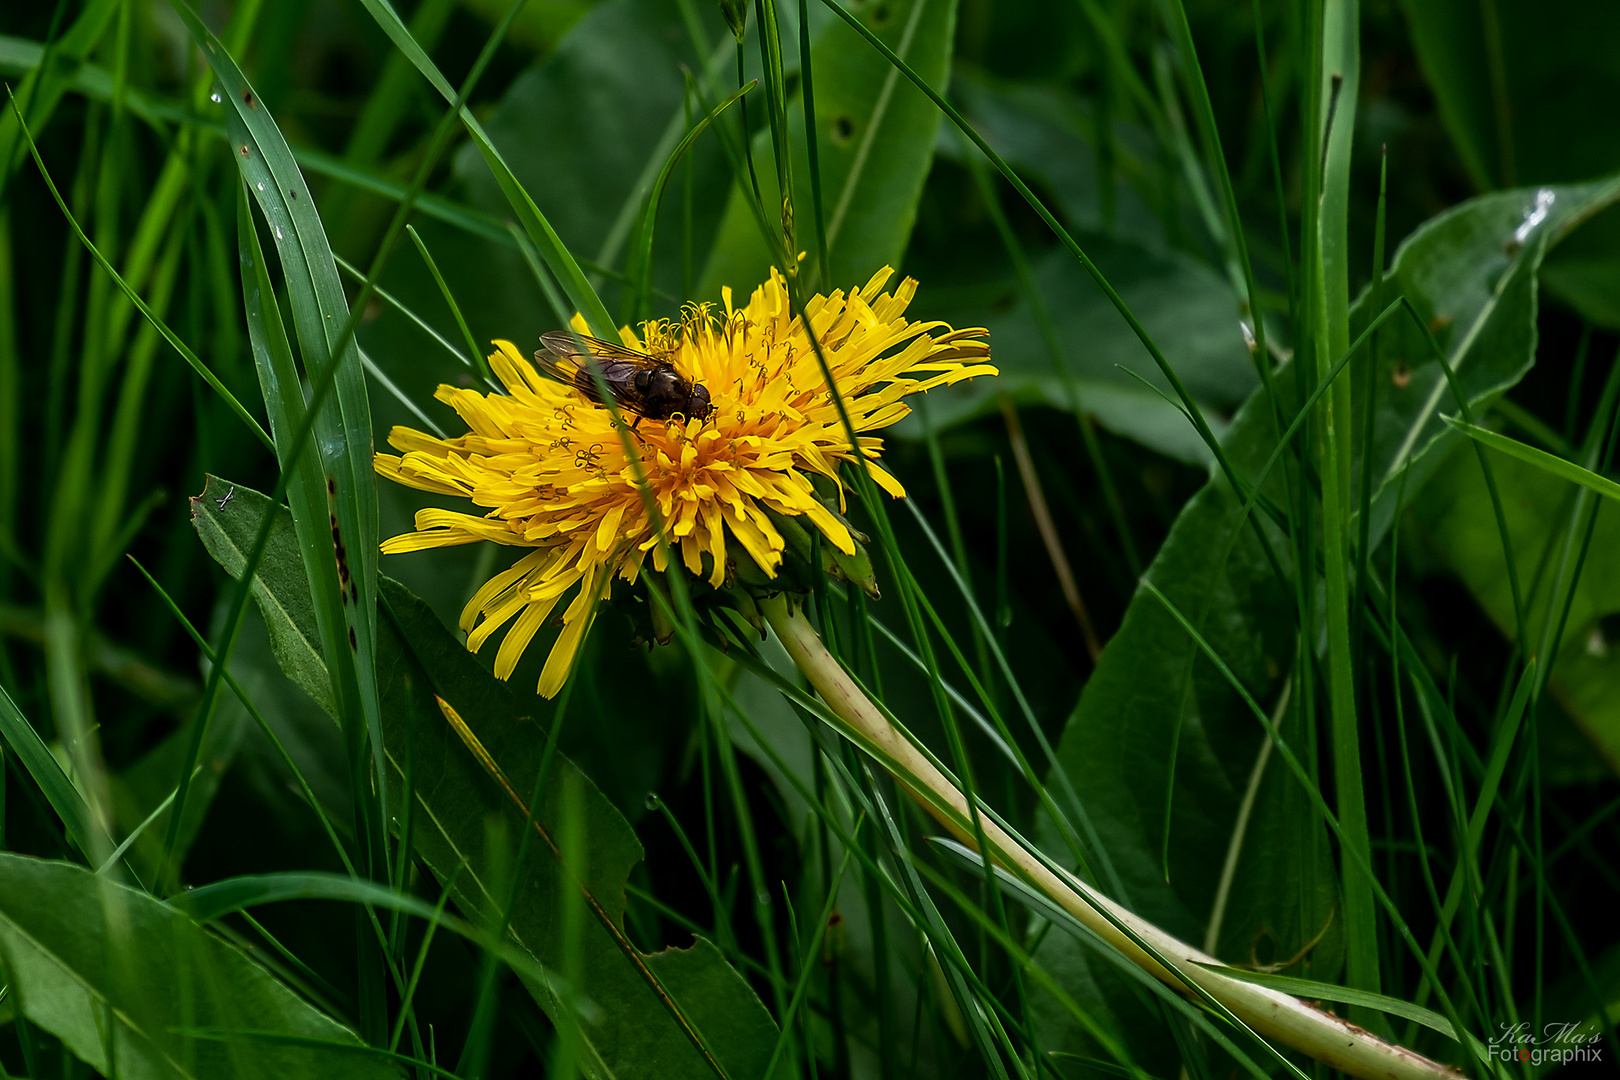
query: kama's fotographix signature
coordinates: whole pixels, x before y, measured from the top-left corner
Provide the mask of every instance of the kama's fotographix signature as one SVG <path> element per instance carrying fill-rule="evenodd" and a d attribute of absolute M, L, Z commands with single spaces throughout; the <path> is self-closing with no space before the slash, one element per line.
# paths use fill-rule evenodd
<path fill-rule="evenodd" d="M 1599 1044 L 1602 1033 L 1588 1025 L 1572 1022 L 1553 1022 L 1542 1025 L 1538 1033 L 1527 1021 L 1515 1024 L 1503 1022 L 1498 1034 L 1492 1037 L 1487 1046 L 1490 1057 L 1501 1062 L 1515 1061 L 1537 1065 L 1545 1063 L 1593 1063 L 1603 1061 L 1603 1047 Z"/>

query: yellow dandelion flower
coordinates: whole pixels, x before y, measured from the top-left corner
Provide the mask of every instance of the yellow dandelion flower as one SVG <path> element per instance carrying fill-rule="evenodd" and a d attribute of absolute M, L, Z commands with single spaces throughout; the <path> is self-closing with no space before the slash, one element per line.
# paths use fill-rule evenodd
<path fill-rule="evenodd" d="M 727 289 L 723 316 L 707 305 L 689 305 L 681 321 L 643 323 L 641 337 L 622 329 L 624 345 L 665 357 L 684 379 L 707 388 L 714 409 L 705 417 L 639 422 L 626 444 L 608 411 L 570 384 L 545 377 L 508 341 L 498 341 L 489 361 L 507 394 L 440 386 L 435 396 L 457 412 L 471 430 L 458 438 L 438 439 L 406 427 L 394 427 L 388 441 L 401 455 L 377 454 L 374 467 L 385 477 L 418 489 L 467 498 L 489 512 L 481 516 L 438 509 L 417 511 L 414 531 L 384 542 L 384 554 L 486 541 L 533 549 L 479 588 L 459 620 L 475 652 L 500 628 L 512 623 L 496 655 L 495 674 L 507 679 L 533 637 L 571 590 L 578 589 L 562 614 L 563 630 L 548 657 L 537 689 L 549 698 L 561 688 L 597 608 L 617 578 L 634 583 L 647 557 L 659 573 L 669 567 L 636 480 L 639 466 L 673 551 L 689 573 L 720 588 L 733 569 L 726 551 L 731 540 L 771 579 L 782 565 L 785 541 L 767 513 L 808 518 L 836 548 L 853 555 L 856 545 L 843 521 L 816 497 L 811 475 L 828 477 L 843 495 L 836 470 L 856 458 L 801 319 L 791 318 L 785 282 L 775 270 L 744 308 L 734 309 Z M 869 434 L 908 415 L 905 395 L 993 373 L 985 331 L 905 319 L 917 282 L 908 278 L 890 293 L 881 291 L 894 273 L 885 267 L 860 289 L 812 298 L 805 310 L 857 435 L 872 480 L 895 497 L 905 494 L 900 484 L 878 464 L 883 440 Z"/>

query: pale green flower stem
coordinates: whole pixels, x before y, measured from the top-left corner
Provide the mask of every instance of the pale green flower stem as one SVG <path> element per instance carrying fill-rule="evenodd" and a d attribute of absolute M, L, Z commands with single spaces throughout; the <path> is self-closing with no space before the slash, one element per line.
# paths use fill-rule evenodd
<path fill-rule="evenodd" d="M 1215 958 L 1179 940 L 1118 905 L 1071 874 L 1055 872 L 982 813 L 978 822 L 996 863 L 1034 887 L 1140 967 L 1173 988 L 1194 996 L 1188 984 L 1194 983 L 1258 1033 L 1355 1077 L 1371 1080 L 1458 1080 L 1459 1072 L 1377 1038 L 1369 1032 L 1288 994 L 1226 976 L 1203 965 L 1220 965 Z M 831 711 L 847 725 L 844 734 L 881 763 L 914 798 L 960 842 L 977 851 L 976 832 L 964 794 L 871 701 L 830 654 L 798 605 L 782 594 L 760 602 L 760 608 L 786 650 Z M 1122 924 L 1167 963 L 1163 964 L 1120 929 Z"/>

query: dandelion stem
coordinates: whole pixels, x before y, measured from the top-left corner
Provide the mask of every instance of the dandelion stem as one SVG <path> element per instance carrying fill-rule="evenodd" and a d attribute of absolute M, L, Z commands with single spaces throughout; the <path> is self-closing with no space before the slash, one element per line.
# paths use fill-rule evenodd
<path fill-rule="evenodd" d="M 1116 904 L 1068 872 L 1048 864 L 981 812 L 977 820 L 997 864 L 1029 883 L 1143 969 L 1179 991 L 1216 1002 L 1255 1031 L 1346 1073 L 1367 1080 L 1456 1080 L 1456 1070 L 1379 1039 L 1367 1031 L 1290 995 L 1221 974 L 1217 959 L 1181 941 Z M 953 782 L 880 711 L 829 653 L 800 607 L 783 594 L 762 601 L 759 607 L 798 668 L 845 726 L 842 733 L 879 761 L 911 796 L 961 843 L 978 850 L 967 800 Z"/>

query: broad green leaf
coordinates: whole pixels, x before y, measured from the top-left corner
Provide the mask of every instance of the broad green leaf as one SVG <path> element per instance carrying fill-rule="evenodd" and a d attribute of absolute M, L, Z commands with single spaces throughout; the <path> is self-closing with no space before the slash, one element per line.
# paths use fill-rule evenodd
<path fill-rule="evenodd" d="M 1196 655 L 1187 634 L 1157 599 L 1139 590 L 1082 694 L 1058 747 L 1059 761 L 1082 794 L 1126 903 L 1164 928 L 1194 942 L 1204 937 L 1243 792 L 1255 766 L 1262 735 L 1247 707 L 1215 670 Z M 1534 358 L 1537 267 L 1548 243 L 1617 196 L 1613 182 L 1553 189 L 1551 202 L 1531 191 L 1506 192 L 1473 200 L 1421 226 L 1396 253 L 1386 295 L 1404 294 L 1432 325 L 1465 392 L 1480 406 L 1522 377 Z M 1189 619 L 1209 612 L 1201 631 L 1264 708 L 1276 708 L 1294 663 L 1293 586 L 1276 579 L 1252 530 L 1237 524 L 1239 502 L 1224 478 L 1215 478 L 1185 506 L 1146 575 Z M 1328 926 L 1336 888 L 1324 830 L 1291 780 L 1274 768 L 1263 780 L 1215 950 L 1222 960 L 1247 963 L 1256 930 L 1268 929 L 1267 960 L 1288 960 Z M 1414 496 L 1457 436 L 1438 417 L 1455 410 L 1421 328 L 1402 317 L 1380 328 L 1372 542 L 1380 543 L 1393 517 L 1402 473 L 1409 467 L 1407 498 Z M 1224 441 L 1236 468 L 1252 479 L 1273 449 L 1276 431 L 1270 405 L 1258 394 L 1240 411 Z M 1178 717 L 1181 727 L 1165 883 L 1161 859 L 1170 753 Z M 1306 955 L 1304 975 L 1320 978 L 1335 975 L 1331 927 L 1328 936 Z M 1285 539 L 1269 521 L 1262 523 L 1286 574 L 1293 574 Z M 1351 313 L 1353 335 L 1373 317 L 1364 298 Z M 1288 502 L 1274 472 L 1266 490 L 1282 506 Z M 1048 828 L 1042 843 L 1054 855 L 1063 849 Z M 1293 386 L 1292 369 L 1278 373 L 1279 386 Z M 1104 868 L 1099 883 L 1114 890 L 1115 878 Z"/>
<path fill-rule="evenodd" d="M 1620 200 L 1620 178 L 1586 184 L 1502 192 L 1476 198 L 1421 225 L 1398 250 L 1385 287 L 1385 298 L 1403 295 L 1427 323 L 1427 334 L 1408 317 L 1392 319 L 1378 331 L 1379 376 L 1372 481 L 1373 501 L 1372 536 L 1382 537 L 1392 520 L 1403 471 L 1409 467 L 1408 492 L 1415 493 L 1444 457 L 1442 450 L 1460 438 L 1440 417 L 1459 412 L 1428 342 L 1431 334 L 1444 351 L 1461 387 L 1476 406 L 1487 403 L 1521 379 L 1535 359 L 1537 276 L 1544 254 L 1594 215 Z M 1351 312 L 1352 340 L 1374 317 L 1364 296 Z M 1364 407 L 1357 378 L 1354 429 L 1360 432 Z"/>
<path fill-rule="evenodd" d="M 575 258 L 514 173 L 479 121 L 463 103 L 460 108 L 460 118 L 525 232 L 536 247 L 568 297 L 598 335 L 612 336 L 614 323 Z M 455 104 L 459 98 L 455 90 L 415 39 L 387 0 L 361 0 L 387 36 L 447 102 Z"/>
<path fill-rule="evenodd" d="M 1484 188 L 1521 184 L 1576 181 L 1603 175 L 1620 167 L 1620 144 L 1613 136 L 1613 119 L 1608 104 L 1620 90 L 1620 9 L 1570 0 L 1531 3 L 1526 0 L 1506 0 L 1492 4 L 1488 18 L 1472 0 L 1402 0 L 1417 55 L 1460 156 L 1477 185 Z"/>
<path fill-rule="evenodd" d="M 1600 500 L 1595 528 L 1550 675 L 1552 693 L 1612 771 L 1620 772 L 1620 652 L 1613 615 L 1620 614 L 1620 511 Z M 1460 578 L 1498 628 L 1511 640 L 1515 624 L 1497 526 L 1474 454 L 1454 453 L 1430 484 L 1427 496 L 1413 507 L 1412 522 L 1417 539 L 1442 566 Z M 1535 652 L 1546 639 L 1549 594 L 1557 577 L 1577 487 L 1551 479 L 1537 466 L 1502 453 L 1489 453 L 1522 581 L 1535 584 L 1526 600 L 1528 629 Z M 1556 762 L 1552 779 L 1586 775 L 1578 766 L 1579 748 L 1558 752 L 1543 748 Z M 1570 557 L 1578 553 L 1578 534 Z"/>
<path fill-rule="evenodd" d="M 846 25 L 830 19 L 816 32 L 811 49 L 820 172 L 831 271 L 812 278 L 821 292 L 858 287 L 883 265 L 898 266 L 911 232 L 939 128 L 940 113 L 916 87 Z M 897 0 L 862 7 L 861 19 L 931 86 L 941 90 L 947 85 L 956 20 L 957 0 Z M 734 182 L 723 220 L 698 291 L 699 297 L 716 298 L 722 286 L 731 286 L 739 304 L 767 277 L 773 259 L 749 203 L 752 198 L 749 181 Z M 815 217 L 802 106 L 790 102 L 788 142 L 793 148 L 792 175 L 796 247 L 811 254 L 802 266 L 816 275 Z M 768 132 L 753 141 L 752 152 L 767 222 L 778 223 L 781 201 Z"/>
<path fill-rule="evenodd" d="M 1111 234 L 1159 253 L 1169 249 L 1163 217 L 1170 194 L 1185 215 L 1193 214 L 1191 200 L 1178 190 L 1181 179 L 1158 162 L 1163 152 L 1153 133 L 1116 115 L 1110 116 L 1110 131 L 1117 160 L 1112 221 L 1106 214 L 1096 147 L 1097 103 L 1062 87 L 1019 83 L 997 83 L 967 70 L 954 73 L 952 90 L 964 116 L 1019 175 L 1042 185 L 1053 196 L 1053 206 L 1074 232 Z M 964 138 L 954 136 L 942 139 L 941 154 L 952 157 L 968 152 Z M 1190 233 L 1202 228 L 1189 215 L 1184 226 Z"/>
<path fill-rule="evenodd" d="M 1551 293 L 1572 307 L 1587 320 L 1612 330 L 1620 328 L 1620 209 L 1611 208 L 1598 216 L 1550 254 L 1543 268 L 1543 283 Z"/>
<path fill-rule="evenodd" d="M 1620 92 L 1620 7 L 1569 0 L 1533 4 L 1526 0 L 1502 0 L 1484 8 L 1472 0 L 1402 0 L 1416 53 L 1463 164 L 1479 188 L 1576 181 L 1604 175 L 1620 167 L 1620 150 L 1609 105 Z M 1620 329 L 1620 213 L 1613 212 L 1605 222 L 1549 259 L 1543 284 L 1589 320 Z"/>
<path fill-rule="evenodd" d="M 264 616 L 274 656 L 283 669 L 334 720 L 338 714 L 320 644 L 314 630 L 315 616 L 291 515 L 277 517 L 272 526 L 265 553 L 252 584 L 253 594 Z M 209 552 L 232 577 L 241 576 L 263 511 L 252 509 L 246 500 L 240 509 L 235 504 L 237 496 L 258 494 L 208 475 L 203 493 L 190 499 L 193 525 Z"/>
<path fill-rule="evenodd" d="M 610 0 L 591 11 L 560 44 L 556 52 L 515 79 L 484 126 L 489 137 L 544 214 L 559 223 L 572 249 L 602 265 L 623 266 L 641 201 L 688 126 L 682 65 L 700 77 L 710 58 L 696 55 L 677 6 L 667 0 Z M 729 176 L 714 133 L 701 136 L 686 159 L 694 167 L 694 245 L 700 259 L 715 231 Z M 505 214 L 505 198 L 475 146 L 468 145 L 456 155 L 456 172 L 476 207 Z M 524 271 L 511 284 L 524 303 L 509 305 L 522 320 L 515 327 L 498 327 L 500 336 L 511 336 L 530 327 L 555 328 L 553 315 L 535 300 L 537 286 Z M 679 290 L 679 216 L 666 197 L 664 224 L 659 233 L 660 287 Z M 705 111 L 693 100 L 693 121 Z M 725 96 L 724 88 L 711 96 L 711 105 Z M 734 108 L 723 122 L 736 125 Z M 523 265 L 513 253 L 512 267 Z"/>
<path fill-rule="evenodd" d="M 160 901 L 71 865 L 0 853 L 0 952 L 13 1001 L 30 1022 L 57 1036 L 73 1054 L 100 1072 L 136 1080 L 224 1076 L 241 1077 L 378 1078 L 399 1076 L 395 1068 L 368 1056 L 354 1034 L 307 1003 L 252 959 Z M 296 1045 L 248 1038 L 249 1031 L 327 1043 Z M 194 1038 L 186 1031 L 214 1028 L 214 1038 Z"/>
<path fill-rule="evenodd" d="M 545 753 L 546 733 L 425 605 L 396 583 L 384 579 L 384 616 L 379 625 L 378 680 L 383 693 L 384 743 L 396 830 L 402 826 L 407 771 L 415 778 L 412 830 L 416 852 L 452 890 L 458 907 L 470 918 L 495 918 L 506 897 L 500 867 L 509 865 L 527 818 L 516 802 L 486 771 L 443 716 L 440 699 L 461 716 L 523 801 L 528 799 Z M 593 1077 L 705 1077 L 713 1074 L 639 971 L 641 964 L 653 973 L 732 1076 L 750 1076 L 762 1069 L 776 1037 L 776 1028 L 750 988 L 711 945 L 699 939 L 690 948 L 628 954 L 603 923 L 587 919 L 582 984 L 579 988 L 603 1013 L 597 1021 L 580 1020 L 537 979 L 524 980 L 555 1023 L 579 1026 L 587 1073 Z M 557 897 L 574 873 L 622 935 L 625 881 L 643 851 L 628 823 L 566 757 L 556 754 L 542 794 L 536 820 L 553 838 L 564 813 L 582 813 L 590 864 L 564 869 L 543 836 L 535 836 L 511 913 L 511 935 L 521 948 L 550 970 L 564 970 Z M 271 600 L 260 607 L 281 640 L 312 640 L 305 601 L 279 593 L 305 589 L 288 524 L 274 533 L 259 573 Z M 239 537 L 251 536 L 270 507 L 266 497 L 239 486 L 223 509 L 207 494 L 192 503 L 200 537 L 227 572 L 240 572 Z M 306 690 L 325 681 L 319 653 L 295 653 L 286 674 Z M 580 801 L 571 810 L 562 793 L 577 790 Z"/>
<path fill-rule="evenodd" d="M 1166 397 L 1172 391 L 1133 333 L 1070 253 L 1059 250 L 1044 256 L 1033 272 L 1064 351 L 1062 375 L 1056 369 L 1028 304 L 1021 300 L 1006 314 L 970 312 L 950 315 L 954 325 L 987 325 L 1001 377 L 962 384 L 929 394 L 929 421 L 942 427 L 980 410 L 993 408 L 994 396 L 1005 391 L 1022 400 L 1068 409 L 1073 401 L 1109 429 L 1167 455 L 1201 465 L 1213 458 L 1185 417 Z M 1155 253 L 1130 241 L 1084 236 L 1085 248 L 1177 367 L 1217 436 L 1226 430 L 1222 414 L 1231 414 L 1258 382 L 1239 326 L 1237 298 L 1223 277 L 1183 252 Z M 901 433 L 919 433 L 919 421 L 908 419 Z"/>

